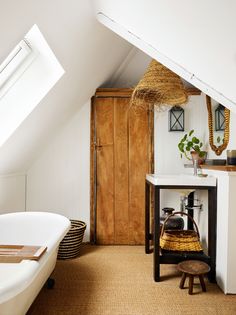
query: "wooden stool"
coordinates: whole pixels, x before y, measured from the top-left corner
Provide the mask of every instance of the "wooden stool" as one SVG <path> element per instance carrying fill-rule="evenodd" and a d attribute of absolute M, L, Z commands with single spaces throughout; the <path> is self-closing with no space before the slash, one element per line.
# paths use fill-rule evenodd
<path fill-rule="evenodd" d="M 204 274 L 209 273 L 210 269 L 209 265 L 204 262 L 196 260 L 188 260 L 186 261 L 181 262 L 177 265 L 177 269 L 182 272 L 183 272 L 179 287 L 183 290 L 184 286 L 185 280 L 188 275 L 189 279 L 189 295 L 193 294 L 193 290 L 194 276 L 198 276 L 199 278 L 202 289 L 202 291 L 206 292 L 206 288 L 204 280 Z"/>

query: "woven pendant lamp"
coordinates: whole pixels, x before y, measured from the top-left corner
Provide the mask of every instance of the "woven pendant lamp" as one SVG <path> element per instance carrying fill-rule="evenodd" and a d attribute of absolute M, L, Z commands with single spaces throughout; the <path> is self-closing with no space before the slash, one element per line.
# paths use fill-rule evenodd
<path fill-rule="evenodd" d="M 178 75 L 173 72 L 164 66 L 160 63 L 153 59 L 149 65 L 144 75 L 134 90 L 131 98 L 132 104 L 140 106 L 154 106 L 158 109 L 163 110 L 164 107 L 168 108 L 170 106 L 180 105 L 186 103 L 188 99 L 187 91 L 186 93 L 183 83 Z"/>

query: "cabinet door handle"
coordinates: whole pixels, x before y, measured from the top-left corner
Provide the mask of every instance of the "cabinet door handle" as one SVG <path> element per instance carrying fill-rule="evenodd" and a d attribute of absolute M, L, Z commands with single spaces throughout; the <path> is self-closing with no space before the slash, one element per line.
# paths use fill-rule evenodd
<path fill-rule="evenodd" d="M 102 147 L 101 143 L 100 145 L 100 140 L 98 137 L 97 142 L 95 142 L 95 148 L 98 149 Z"/>
<path fill-rule="evenodd" d="M 100 140 L 98 137 L 97 142 L 94 142 L 95 149 L 99 150 L 100 149 L 103 147 L 110 146 L 112 146 L 114 144 L 112 143 L 101 144 Z"/>

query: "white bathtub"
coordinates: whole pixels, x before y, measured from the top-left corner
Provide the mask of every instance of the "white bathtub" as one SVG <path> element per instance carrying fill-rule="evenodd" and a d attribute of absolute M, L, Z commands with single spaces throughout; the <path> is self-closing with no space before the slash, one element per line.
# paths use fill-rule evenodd
<path fill-rule="evenodd" d="M 7 244 L 47 246 L 47 250 L 39 261 L 24 260 L 19 263 L 0 263 L 0 315 L 21 315 L 25 314 L 52 272 L 55 266 L 58 248 L 60 242 L 70 228 L 70 221 L 66 218 L 60 215 L 44 212 L 20 212 L 0 215 L 0 244 Z"/>

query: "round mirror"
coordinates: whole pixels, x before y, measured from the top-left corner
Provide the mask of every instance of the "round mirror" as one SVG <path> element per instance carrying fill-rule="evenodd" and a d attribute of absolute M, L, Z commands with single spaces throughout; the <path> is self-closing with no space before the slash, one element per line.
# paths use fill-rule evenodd
<path fill-rule="evenodd" d="M 218 103 L 214 103 L 213 105 L 210 97 L 206 95 L 206 99 L 208 112 L 208 117 L 209 137 L 209 141 L 211 148 L 216 154 L 217 155 L 221 155 L 222 153 L 227 147 L 229 140 L 230 110 L 226 108 L 222 105 Z"/>

